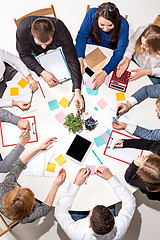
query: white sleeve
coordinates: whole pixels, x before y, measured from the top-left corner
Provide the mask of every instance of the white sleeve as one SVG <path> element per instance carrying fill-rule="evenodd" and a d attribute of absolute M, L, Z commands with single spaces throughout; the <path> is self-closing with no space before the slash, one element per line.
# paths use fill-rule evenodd
<path fill-rule="evenodd" d="M 76 185 L 71 183 L 68 188 L 66 192 L 59 200 L 55 208 L 55 214 L 54 212 L 55 217 L 59 223 L 62 228 L 69 238 L 74 239 L 78 238 L 80 235 L 79 229 L 76 228 L 76 222 L 72 219 L 70 214 L 68 212 L 73 202 L 75 196 L 76 196 L 78 189 L 79 191 L 79 186 Z"/>
<path fill-rule="evenodd" d="M 21 59 L 14 55 L 2 49 L 1 50 L 1 56 L 2 60 L 15 66 L 20 73 L 25 77 L 30 74 L 30 72 L 26 66 L 21 60 Z"/>
<path fill-rule="evenodd" d="M 115 217 L 115 225 L 117 230 L 116 237 L 114 238 L 115 240 L 122 239 L 122 238 L 125 234 L 128 228 L 134 213 L 136 205 L 135 197 L 133 195 L 125 186 L 120 183 L 120 182 L 115 175 L 112 178 L 108 180 L 118 198 L 120 199 L 122 203 L 122 207 L 120 211 L 119 212 L 117 217 Z"/>
<path fill-rule="evenodd" d="M 132 107 L 137 104 L 137 100 L 133 97 L 130 97 L 128 101 L 129 102 L 130 102 Z"/>
<path fill-rule="evenodd" d="M 124 54 L 124 56 L 129 57 L 127 58 L 132 59 L 133 54 L 134 56 L 135 50 L 135 45 L 137 40 L 146 27 L 139 27 L 136 31 L 131 37 L 129 40 L 129 43 L 127 48 Z"/>
<path fill-rule="evenodd" d="M 0 99 L 0 106 L 1 108 L 6 107 L 11 107 L 12 105 L 12 100 L 4 99 Z"/>
<path fill-rule="evenodd" d="M 125 130 L 129 133 L 133 135 L 133 134 L 135 131 L 137 127 L 137 125 L 134 125 L 130 123 L 128 123 L 126 129 Z"/>

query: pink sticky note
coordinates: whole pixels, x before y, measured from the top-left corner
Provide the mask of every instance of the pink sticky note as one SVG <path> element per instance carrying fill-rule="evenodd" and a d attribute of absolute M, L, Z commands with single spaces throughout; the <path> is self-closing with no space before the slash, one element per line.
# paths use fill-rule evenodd
<path fill-rule="evenodd" d="M 97 102 L 97 104 L 101 109 L 105 108 L 108 104 L 103 98 Z"/>
<path fill-rule="evenodd" d="M 87 112 L 85 112 L 85 115 L 89 115 L 89 113 Z"/>
<path fill-rule="evenodd" d="M 95 173 L 95 165 L 86 165 L 86 169 L 87 168 L 91 170 L 90 175 L 94 175 Z"/>
<path fill-rule="evenodd" d="M 65 119 L 65 115 L 62 111 L 60 112 L 59 113 L 55 115 L 55 117 L 61 124 Z"/>
<path fill-rule="evenodd" d="M 110 80 L 111 80 L 111 76 L 110 75 L 106 75 L 108 76 L 106 77 L 104 83 L 107 85 L 105 86 L 109 86 Z"/>
<path fill-rule="evenodd" d="M 94 84 L 93 82 L 92 84 L 92 79 L 86 79 L 86 88 L 93 88 Z"/>
<path fill-rule="evenodd" d="M 103 137 L 106 143 L 107 143 L 110 137 L 110 135 L 109 135 L 105 132 L 103 135 Z"/>

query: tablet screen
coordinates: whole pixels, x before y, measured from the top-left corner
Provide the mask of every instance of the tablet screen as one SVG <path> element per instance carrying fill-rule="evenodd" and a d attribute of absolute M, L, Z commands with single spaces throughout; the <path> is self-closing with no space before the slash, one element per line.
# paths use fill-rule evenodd
<path fill-rule="evenodd" d="M 92 143 L 92 142 L 84 138 L 79 135 L 76 135 L 74 139 L 66 153 L 67 155 L 76 160 L 80 163 L 81 163 L 86 154 L 90 147 Z"/>

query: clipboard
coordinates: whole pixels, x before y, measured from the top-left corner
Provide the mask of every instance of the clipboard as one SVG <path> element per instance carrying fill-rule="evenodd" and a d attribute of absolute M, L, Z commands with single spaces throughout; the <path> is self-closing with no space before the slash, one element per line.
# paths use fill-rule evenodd
<path fill-rule="evenodd" d="M 7 147 L 17 145 L 17 144 L 19 141 L 19 137 L 22 131 L 17 125 L 14 125 L 11 123 L 0 121 L 0 129 L 2 141 L 2 145 L 3 147 Z M 38 142 L 38 136 L 36 127 L 36 123 L 35 116 L 30 116 L 28 117 L 24 117 L 20 119 L 25 119 L 29 121 L 30 123 L 31 130 L 30 133 L 31 138 L 28 143 Z"/>
<path fill-rule="evenodd" d="M 127 71 L 124 72 L 120 78 L 119 79 L 116 75 L 117 69 L 116 67 L 115 70 L 113 72 L 109 85 L 110 88 L 123 92 L 126 92 L 127 86 L 128 86 L 129 78 L 131 74 L 131 72 Z"/>
<path fill-rule="evenodd" d="M 118 148 L 113 149 L 114 143 L 119 139 L 126 139 L 131 138 L 129 139 L 134 139 L 134 137 L 130 136 L 114 130 L 112 130 L 110 137 L 107 143 L 106 147 L 104 151 L 104 155 L 105 155 L 112 158 L 128 164 L 129 164 L 138 156 L 142 155 L 143 151 L 143 150 L 131 148 Z"/>
<path fill-rule="evenodd" d="M 42 54 L 36 57 L 36 58 L 44 69 L 53 74 L 57 79 L 60 83 L 70 80 L 71 80 L 71 75 L 66 61 L 62 51 L 59 47 L 58 49 L 54 50 L 52 50 L 46 53 L 47 54 Z"/>

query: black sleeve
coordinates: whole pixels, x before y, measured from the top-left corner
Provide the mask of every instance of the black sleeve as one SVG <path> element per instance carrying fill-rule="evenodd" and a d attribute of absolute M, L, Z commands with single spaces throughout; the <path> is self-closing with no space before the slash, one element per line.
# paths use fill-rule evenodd
<path fill-rule="evenodd" d="M 33 43 L 30 24 L 31 25 L 32 18 L 26 18 L 22 20 L 21 21 L 17 27 L 16 38 L 16 48 L 18 52 L 20 57 L 23 62 L 29 69 L 33 71 L 39 76 L 40 76 L 40 74 L 44 69 L 35 58 L 31 53 L 33 50 L 33 46 L 31 45 L 35 43 Z"/>
<path fill-rule="evenodd" d="M 160 155 L 160 141 L 155 141 L 143 139 L 125 139 L 123 143 L 123 147 L 126 148 L 133 148 L 145 150 L 152 151 L 154 153 L 158 153 L 156 154 Z"/>
<path fill-rule="evenodd" d="M 68 66 L 71 74 L 71 78 L 73 83 L 73 89 L 81 89 L 82 76 L 81 74 L 80 65 L 77 56 L 76 50 L 71 36 L 68 30 L 62 21 L 58 20 L 60 21 L 57 22 L 55 35 L 56 39 L 56 42 L 59 42 L 61 47 L 62 47 L 63 52 Z"/>

